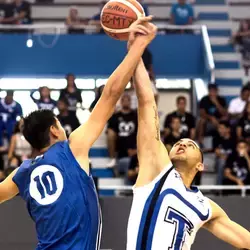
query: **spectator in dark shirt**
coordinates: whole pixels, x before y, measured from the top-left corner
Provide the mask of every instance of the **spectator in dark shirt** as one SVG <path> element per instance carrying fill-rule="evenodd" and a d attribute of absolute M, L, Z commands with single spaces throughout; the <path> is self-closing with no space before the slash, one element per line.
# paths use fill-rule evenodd
<path fill-rule="evenodd" d="M 69 104 L 67 99 L 66 98 L 62 98 L 58 100 L 57 106 L 59 111 L 59 115 L 57 117 L 60 122 L 65 130 L 66 132 L 67 137 L 76 129 L 80 126 L 80 125 L 79 121 L 74 112 L 69 112 L 68 107 L 69 109 Z"/>
<path fill-rule="evenodd" d="M 181 132 L 181 123 L 180 118 L 176 116 L 172 116 L 170 124 L 170 132 L 164 139 L 164 143 L 169 153 L 174 144 L 180 140 L 180 139 L 184 138 L 183 134 Z"/>
<path fill-rule="evenodd" d="M 248 153 L 248 146 L 246 142 L 244 141 L 240 141 L 237 143 L 237 147 L 236 152 L 233 153 L 228 156 L 225 166 L 224 174 L 225 178 L 224 180 L 224 184 L 229 185 L 237 185 L 241 186 L 248 185 L 250 184 L 249 178 L 250 170 L 250 159 Z"/>
<path fill-rule="evenodd" d="M 36 91 L 37 90 L 32 91 L 30 96 L 35 103 L 37 105 L 38 109 L 45 109 L 52 110 L 57 106 L 57 102 L 51 98 L 50 93 L 50 89 L 48 87 L 44 86 L 39 88 L 40 99 L 38 99 L 34 98 L 34 94 Z"/>
<path fill-rule="evenodd" d="M 8 4 L 6 4 L 5 11 L 5 16 L 4 18 L 0 20 L 0 23 L 5 24 L 30 24 L 32 23 L 31 14 L 31 6 L 29 2 L 28 1 L 20 0 L 14 0 L 12 3 Z"/>
<path fill-rule="evenodd" d="M 180 131 L 184 137 L 191 138 L 193 141 L 195 138 L 195 120 L 194 116 L 190 113 L 186 111 L 186 107 L 187 103 L 186 97 L 182 96 L 178 96 L 180 97 L 177 97 L 176 102 L 177 110 L 167 115 L 164 124 L 164 128 L 165 136 L 169 136 L 168 135 L 170 132 L 170 125 L 172 117 L 179 117 L 179 118 L 181 122 L 181 131 Z"/>
<path fill-rule="evenodd" d="M 178 0 L 178 3 L 177 3 L 172 6 L 171 13 L 171 18 L 170 23 L 176 25 L 191 25 L 193 22 L 194 16 L 194 12 L 193 8 L 190 4 L 186 3 L 186 0 Z"/>
<path fill-rule="evenodd" d="M 213 147 L 214 151 L 216 154 L 216 158 L 217 178 L 217 184 L 222 186 L 224 174 L 224 168 L 228 155 L 229 155 L 236 150 L 235 149 L 236 142 L 233 138 L 231 134 L 231 132 L 230 123 L 226 121 L 222 121 L 219 123 L 218 130 L 218 135 L 216 135 L 213 139 Z"/>
<path fill-rule="evenodd" d="M 218 95 L 218 89 L 217 85 L 213 84 L 209 84 L 208 87 L 209 94 L 201 99 L 199 106 L 200 106 L 200 119 L 198 123 L 197 131 L 198 137 L 198 141 L 202 147 L 205 131 L 207 135 L 208 134 L 214 135 L 214 134 L 217 130 L 218 125 L 220 120 L 227 120 L 228 116 L 227 111 L 227 107 L 226 102 L 224 98 Z"/>
<path fill-rule="evenodd" d="M 65 97 L 68 101 L 69 105 L 69 111 L 72 112 L 76 113 L 77 107 L 77 103 L 82 104 L 81 90 L 77 89 L 75 82 L 75 76 L 72 74 L 68 74 L 66 77 L 67 82 L 67 86 L 65 89 L 61 90 L 59 99 L 64 99 Z"/>
<path fill-rule="evenodd" d="M 131 98 L 128 94 L 124 94 L 121 99 L 121 110 L 113 115 L 110 119 L 108 123 L 108 146 L 111 162 L 106 167 L 114 167 L 116 163 L 116 157 L 118 160 L 117 164 L 118 166 L 118 170 L 119 174 L 123 174 L 127 173 L 128 168 L 130 161 L 130 157 L 137 154 L 136 145 L 136 137 L 138 125 L 137 118 L 137 112 L 131 109 Z"/>
<path fill-rule="evenodd" d="M 249 101 L 246 105 L 243 116 L 239 121 L 238 124 L 236 131 L 237 132 L 237 136 L 238 140 L 242 140 L 243 139 L 250 143 L 250 103 Z"/>

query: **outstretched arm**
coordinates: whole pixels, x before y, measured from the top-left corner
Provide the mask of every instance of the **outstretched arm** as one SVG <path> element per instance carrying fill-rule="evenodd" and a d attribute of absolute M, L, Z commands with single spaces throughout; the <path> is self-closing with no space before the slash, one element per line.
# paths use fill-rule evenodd
<path fill-rule="evenodd" d="M 99 100 L 96 105 L 91 114 L 87 122 L 74 131 L 69 138 L 71 150 L 75 156 L 80 158 L 85 157 L 85 161 L 89 150 L 92 145 L 97 139 L 104 128 L 108 120 L 114 111 L 115 105 L 118 100 L 123 92 L 126 86 L 130 80 L 143 52 L 146 47 L 154 37 L 151 31 L 139 24 L 139 21 L 133 31 L 146 34 L 137 37 L 133 45 L 127 55 L 123 61 L 111 76 L 108 81 Z M 151 20 L 151 17 L 141 19 L 144 21 L 148 21 Z"/>
<path fill-rule="evenodd" d="M 18 170 L 18 168 L 12 172 L 4 181 L 0 183 L 0 203 L 2 203 L 6 201 L 11 199 L 16 196 L 19 192 L 17 185 L 12 180 Z"/>
<path fill-rule="evenodd" d="M 167 151 L 160 138 L 160 128 L 159 123 L 158 112 L 149 76 L 141 59 L 138 65 L 135 72 L 134 79 L 137 97 L 138 97 L 138 125 L 137 144 L 138 150 L 139 172 L 137 183 L 138 186 L 147 184 L 153 180 L 170 161 Z"/>
<path fill-rule="evenodd" d="M 217 237 L 222 240 L 230 244 L 235 247 L 242 249 L 250 249 L 250 235 L 249 231 L 248 231 L 238 224 L 232 221 L 223 210 L 222 208 L 212 201 L 210 201 L 212 207 L 212 211 L 213 215 L 210 221 L 209 221 L 204 225 L 204 229 L 205 228 L 212 233 Z"/>

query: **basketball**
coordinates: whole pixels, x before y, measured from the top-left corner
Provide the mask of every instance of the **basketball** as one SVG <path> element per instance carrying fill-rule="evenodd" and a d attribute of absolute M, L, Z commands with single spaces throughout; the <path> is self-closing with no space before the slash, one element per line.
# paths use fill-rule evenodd
<path fill-rule="evenodd" d="M 102 11 L 101 14 L 101 24 L 105 32 L 111 37 L 118 40 L 128 40 L 128 34 L 129 36 L 128 30 L 129 26 L 140 17 L 146 16 L 145 15 L 144 10 L 140 3 L 139 3 L 135 0 L 111 0 L 104 6 Z"/>

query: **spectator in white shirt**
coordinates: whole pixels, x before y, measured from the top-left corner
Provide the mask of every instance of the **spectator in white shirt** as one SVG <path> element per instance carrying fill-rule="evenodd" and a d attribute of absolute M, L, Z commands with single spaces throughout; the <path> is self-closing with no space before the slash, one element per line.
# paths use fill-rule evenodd
<path fill-rule="evenodd" d="M 230 115 L 231 119 L 239 119 L 242 115 L 246 105 L 247 101 L 249 101 L 250 94 L 250 90 L 249 87 L 245 86 L 241 89 L 241 93 L 239 97 L 235 98 L 230 101 L 228 111 Z"/>

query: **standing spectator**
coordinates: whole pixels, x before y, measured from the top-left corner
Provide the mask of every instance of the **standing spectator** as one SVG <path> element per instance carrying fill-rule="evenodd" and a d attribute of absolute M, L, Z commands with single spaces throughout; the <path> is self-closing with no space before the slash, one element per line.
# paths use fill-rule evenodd
<path fill-rule="evenodd" d="M 38 109 L 45 109 L 52 110 L 57 106 L 57 102 L 51 98 L 50 91 L 50 89 L 48 87 L 44 86 L 39 88 L 40 99 L 36 99 L 34 98 L 34 94 L 36 91 L 37 90 L 32 91 L 30 95 L 30 96 L 35 103 L 37 105 Z"/>
<path fill-rule="evenodd" d="M 172 7 L 171 12 L 171 16 L 170 23 L 176 25 L 191 25 L 193 22 L 194 16 L 194 12 L 193 8 L 190 4 L 186 3 L 186 0 L 178 0 L 178 3 L 174 4 Z"/>
<path fill-rule="evenodd" d="M 22 133 L 21 132 L 21 128 L 23 124 L 23 122 L 21 119 L 18 123 L 17 121 L 12 137 L 11 138 L 10 145 L 8 153 L 8 159 L 10 168 L 11 167 L 19 167 L 22 162 L 27 159 L 30 158 L 32 150 L 30 145 L 25 139 Z"/>
<path fill-rule="evenodd" d="M 250 142 L 250 103 L 249 101 L 246 105 L 242 118 L 239 121 L 236 131 L 238 140 L 240 140 L 244 139 L 248 142 Z"/>
<path fill-rule="evenodd" d="M 144 0 L 138 0 L 138 1 L 142 6 L 144 10 L 145 14 L 145 16 L 149 16 L 149 10 L 148 5 L 144 3 Z"/>
<path fill-rule="evenodd" d="M 241 20 L 240 26 L 238 31 L 233 37 L 233 43 L 236 44 L 240 45 L 242 48 L 242 50 L 241 51 L 244 59 L 250 59 L 250 28 L 249 21 L 245 20 L 243 20 L 242 22 Z"/>
<path fill-rule="evenodd" d="M 69 14 L 65 22 L 68 27 L 68 33 L 71 34 L 83 34 L 85 32 L 84 29 L 85 28 L 78 27 L 83 24 L 87 24 L 88 22 L 88 21 L 81 18 L 79 16 L 77 7 L 72 6 L 71 8 L 70 6 Z"/>
<path fill-rule="evenodd" d="M 229 114 L 231 119 L 237 119 L 241 118 L 242 115 L 245 108 L 246 104 L 249 100 L 250 95 L 250 91 L 248 86 L 244 86 L 241 90 L 240 96 L 231 100 L 229 104 L 228 112 Z"/>
<path fill-rule="evenodd" d="M 59 99 L 57 106 L 59 111 L 59 115 L 57 117 L 58 119 L 61 123 L 65 130 L 67 137 L 77 128 L 81 125 L 80 124 L 79 121 L 74 112 L 69 112 L 68 107 L 69 109 L 69 104 L 67 99 L 65 98 L 63 99 Z"/>
<path fill-rule="evenodd" d="M 69 111 L 72 112 L 76 113 L 77 105 L 78 103 L 82 104 L 81 90 L 77 89 L 75 82 L 75 76 L 72 74 L 68 74 L 66 77 L 67 82 L 67 86 L 65 89 L 61 90 L 59 99 L 64 99 L 65 97 L 68 101 L 69 105 Z"/>
<path fill-rule="evenodd" d="M 250 159 L 248 153 L 248 146 L 246 142 L 244 141 L 240 141 L 237 143 L 237 147 L 236 152 L 235 152 L 229 155 L 225 166 L 224 175 L 225 177 L 224 184 L 229 185 L 237 185 L 241 186 L 248 185 L 250 184 Z"/>
<path fill-rule="evenodd" d="M 230 155 L 235 149 L 236 142 L 235 141 L 232 137 L 231 132 L 230 123 L 226 121 L 220 121 L 218 128 L 218 135 L 213 138 L 213 148 L 216 155 L 216 159 L 217 177 L 217 184 L 222 186 L 224 173 L 224 168 L 228 155 Z"/>
<path fill-rule="evenodd" d="M 164 143 L 169 153 L 174 144 L 180 140 L 180 139 L 184 138 L 183 134 L 179 131 L 181 131 L 181 123 L 180 118 L 176 116 L 172 116 L 170 124 L 170 132 L 164 139 Z"/>
<path fill-rule="evenodd" d="M 193 141 L 195 138 L 195 120 L 194 116 L 190 113 L 186 111 L 187 102 L 186 97 L 182 96 L 178 96 L 180 97 L 177 97 L 176 102 L 177 110 L 167 115 L 164 124 L 164 128 L 165 136 L 168 136 L 170 133 L 170 126 L 172 118 L 173 117 L 177 117 L 180 119 L 181 123 L 181 133 L 184 137 L 191 138 Z"/>
<path fill-rule="evenodd" d="M 136 147 L 136 137 L 138 125 L 137 116 L 137 112 L 131 109 L 131 97 L 125 93 L 122 97 L 121 102 L 121 110 L 113 115 L 108 123 L 108 146 L 111 162 L 106 167 L 114 167 L 116 163 L 116 156 L 118 160 L 118 172 L 121 174 L 127 173 L 128 168 L 130 161 L 130 157 L 131 157 L 137 154 Z"/>
<path fill-rule="evenodd" d="M 208 95 L 202 98 L 199 105 L 200 111 L 200 119 L 197 127 L 198 141 L 202 147 L 205 132 L 208 134 L 212 134 L 216 131 L 220 120 L 227 120 L 227 111 L 226 102 L 224 98 L 218 95 L 218 88 L 216 84 L 209 84 L 208 87 L 208 91 L 209 91 Z"/>
<path fill-rule="evenodd" d="M 29 2 L 28 1 L 20 0 L 15 0 L 11 3 L 6 5 L 5 17 L 4 18 L 0 20 L 0 23 L 5 24 L 30 24 L 32 23 L 31 12 L 31 6 Z"/>
<path fill-rule="evenodd" d="M 12 90 L 8 90 L 5 98 L 1 99 L 0 104 L 0 115 L 1 117 L 0 128 L 1 126 L 0 131 L 5 131 L 7 135 L 8 140 L 10 140 L 11 137 L 15 126 L 17 121 L 17 118 L 22 116 L 22 110 L 21 106 L 18 102 L 14 101 L 13 96 L 14 92 Z M 0 136 L 0 143 L 2 146 L 2 133 Z"/>

